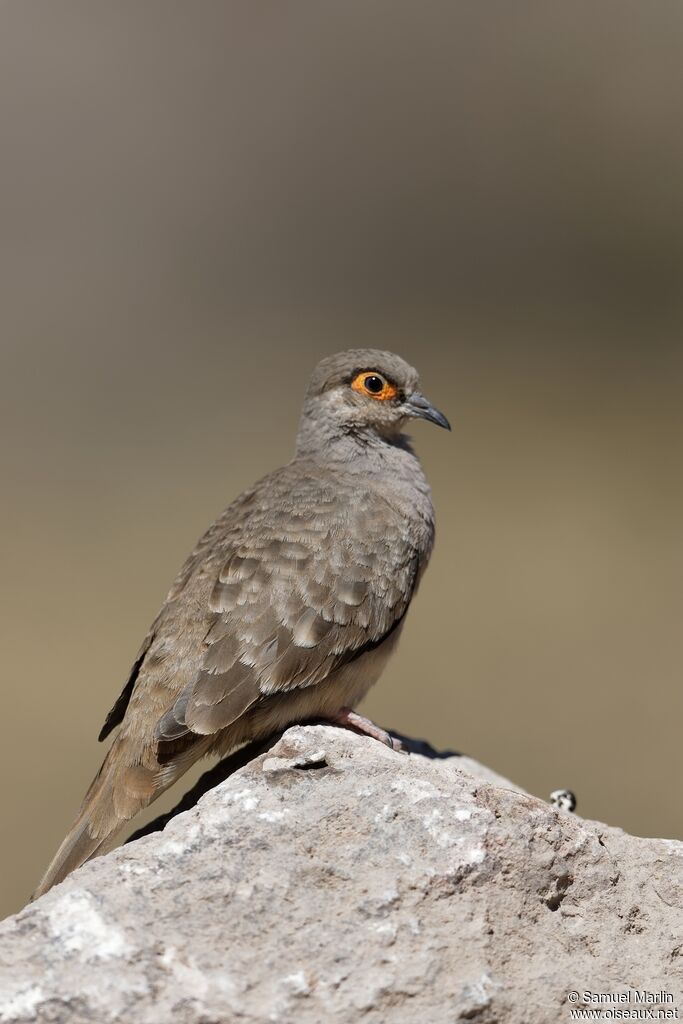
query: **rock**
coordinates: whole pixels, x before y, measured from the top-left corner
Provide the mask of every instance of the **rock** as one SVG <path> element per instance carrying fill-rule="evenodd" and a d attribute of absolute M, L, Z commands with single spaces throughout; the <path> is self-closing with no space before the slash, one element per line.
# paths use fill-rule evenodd
<path fill-rule="evenodd" d="M 374 741 L 334 727 L 316 726 L 290 728 L 275 745 L 202 797 L 197 807 L 174 818 L 165 828 L 88 864 L 34 904 L 0 926 L 0 1021 L 67 1022 L 71 1024 L 212 1024 L 264 1022 L 402 1024 L 467 1021 L 482 1024 L 555 1024 L 572 1019 L 568 993 L 660 992 L 680 1001 L 683 977 L 683 843 L 642 839 L 551 807 L 466 758 L 397 753 Z"/>

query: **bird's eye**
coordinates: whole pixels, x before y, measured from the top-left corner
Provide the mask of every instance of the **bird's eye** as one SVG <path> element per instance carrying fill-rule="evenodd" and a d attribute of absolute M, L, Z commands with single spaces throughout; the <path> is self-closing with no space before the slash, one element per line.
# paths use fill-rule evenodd
<path fill-rule="evenodd" d="M 381 374 L 365 371 L 358 374 L 353 381 L 351 385 L 353 389 L 365 395 L 382 401 L 396 397 L 398 391 L 396 387 L 388 382 Z"/>
<path fill-rule="evenodd" d="M 383 390 L 385 383 L 381 378 L 375 375 L 369 375 L 364 380 L 364 385 L 365 389 L 375 395 L 380 393 Z"/>

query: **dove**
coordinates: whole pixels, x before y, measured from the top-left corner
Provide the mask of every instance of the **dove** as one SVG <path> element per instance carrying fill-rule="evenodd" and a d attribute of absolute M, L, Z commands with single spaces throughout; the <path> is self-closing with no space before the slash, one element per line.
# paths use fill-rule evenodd
<path fill-rule="evenodd" d="M 306 392 L 293 459 L 238 496 L 207 530 L 180 570 L 135 659 L 130 675 L 101 729 L 100 741 L 119 729 L 74 822 L 33 896 L 42 894 L 91 857 L 108 851 L 122 828 L 203 756 L 225 754 L 295 723 L 321 719 L 350 727 L 391 744 L 389 735 L 354 710 L 381 673 L 395 647 L 433 547 L 435 526 L 430 487 L 404 428 L 417 418 L 450 429 L 447 419 L 420 392 L 417 372 L 396 354 L 372 349 L 352 349 L 323 359 L 313 372 Z"/>

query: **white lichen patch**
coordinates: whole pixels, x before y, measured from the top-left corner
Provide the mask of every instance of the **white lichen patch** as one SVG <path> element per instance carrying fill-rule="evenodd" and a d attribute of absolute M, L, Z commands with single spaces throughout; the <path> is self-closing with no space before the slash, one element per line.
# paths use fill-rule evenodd
<path fill-rule="evenodd" d="M 432 783 L 425 779 L 412 777 L 414 778 L 398 778 L 393 782 L 391 787 L 393 791 L 403 794 L 412 805 L 426 799 L 444 798 L 439 791 Z"/>
<path fill-rule="evenodd" d="M 187 852 L 190 844 L 180 839 L 169 838 L 158 847 L 156 851 L 158 855 L 162 857 L 166 855 L 173 857 L 178 857 Z"/>
<path fill-rule="evenodd" d="M 268 823 L 276 823 L 280 822 L 286 818 L 290 812 L 286 809 L 284 810 L 266 811 L 260 812 L 257 816 L 258 820 L 264 821 Z"/>
<path fill-rule="evenodd" d="M 179 957 L 178 950 L 174 947 L 168 947 L 161 956 L 160 961 L 163 967 L 169 971 L 180 984 L 188 999 L 204 1000 L 208 992 L 209 986 L 208 980 L 202 972 L 198 969 L 194 963 L 187 962 Z"/>
<path fill-rule="evenodd" d="M 233 793 L 228 794 L 229 802 L 235 804 L 245 811 L 252 811 L 257 807 L 260 801 L 259 797 L 253 794 L 251 790 L 247 789 L 243 789 Z"/>
<path fill-rule="evenodd" d="M 440 847 L 446 847 L 455 845 L 463 840 L 460 836 L 449 827 L 450 823 L 445 818 L 444 814 L 438 808 L 432 808 L 429 812 L 422 820 L 425 829 L 435 843 Z"/>
<path fill-rule="evenodd" d="M 475 1018 L 479 1016 L 480 1012 L 490 1006 L 492 995 L 500 988 L 500 984 L 487 972 L 464 984 L 459 994 L 458 1000 L 460 1012 L 459 1017 Z"/>
<path fill-rule="evenodd" d="M 384 945 L 389 946 L 394 944 L 398 933 L 398 928 L 396 924 L 389 921 L 382 921 L 377 923 L 373 923 L 372 927 Z"/>
<path fill-rule="evenodd" d="M 133 861 L 123 860 L 117 866 L 118 871 L 121 875 L 130 876 L 141 876 L 149 873 L 149 866 L 138 861 Z"/>
<path fill-rule="evenodd" d="M 310 994 L 311 990 L 311 985 L 304 971 L 300 970 L 287 976 L 282 980 L 282 984 L 285 989 L 293 995 L 302 997 Z"/>
<path fill-rule="evenodd" d="M 37 1008 L 46 998 L 40 986 L 36 985 L 18 987 L 12 992 L 3 991 L 0 995 L 0 1021 L 15 1021 L 35 1019 L 35 1012 Z"/>
<path fill-rule="evenodd" d="M 245 788 L 236 791 L 222 790 L 220 794 L 220 800 L 212 806 L 210 816 L 203 827 L 203 835 L 207 837 L 219 837 L 224 827 L 232 822 L 236 813 L 243 812 L 251 813 L 259 806 L 260 798 L 251 789 Z"/>
<path fill-rule="evenodd" d="M 394 905 L 399 899 L 399 892 L 395 886 L 391 886 L 379 894 L 376 899 L 376 906 L 381 907 L 389 907 Z"/>
<path fill-rule="evenodd" d="M 165 949 L 160 958 L 160 963 L 172 976 L 185 998 L 194 1001 L 203 1006 L 207 1001 L 214 1002 L 218 996 L 222 999 L 230 999 L 236 994 L 237 988 L 234 982 L 226 972 L 206 971 L 202 970 L 193 957 L 186 954 L 181 954 L 176 947 L 170 946 Z"/>
<path fill-rule="evenodd" d="M 87 960 L 122 957 L 134 952 L 134 948 L 127 940 L 120 928 L 105 921 L 96 908 L 94 897 L 90 893 L 83 891 L 72 891 L 64 895 L 52 905 L 48 914 L 48 920 L 50 931 L 65 953 L 84 953 Z"/>
<path fill-rule="evenodd" d="M 408 926 L 411 934 L 416 936 L 421 934 L 422 928 L 420 923 L 418 919 L 413 915 L 409 915 L 407 919 Z"/>
<path fill-rule="evenodd" d="M 196 822 L 188 825 L 183 822 L 181 827 L 177 822 L 173 822 L 170 829 L 164 831 L 162 839 L 156 847 L 156 854 L 163 858 L 164 856 L 179 857 L 192 850 L 201 838 L 202 830 Z"/>
<path fill-rule="evenodd" d="M 454 818 L 459 821 L 465 821 L 471 819 L 472 815 L 472 811 L 467 808 L 457 808 L 453 813 Z"/>
<path fill-rule="evenodd" d="M 379 812 L 374 817 L 374 823 L 380 825 L 393 820 L 398 816 L 399 812 L 396 806 L 392 804 L 384 804 Z"/>

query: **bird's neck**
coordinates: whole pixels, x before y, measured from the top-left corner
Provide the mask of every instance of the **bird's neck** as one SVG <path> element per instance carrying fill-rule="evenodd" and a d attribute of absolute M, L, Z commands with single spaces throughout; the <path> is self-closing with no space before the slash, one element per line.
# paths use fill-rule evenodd
<path fill-rule="evenodd" d="M 359 486 L 377 488 L 388 497 L 394 492 L 398 502 L 421 507 L 426 518 L 432 517 L 431 492 L 420 462 L 413 450 L 407 436 L 398 433 L 394 438 L 385 438 L 373 433 L 340 431 L 338 427 L 319 424 L 312 425 L 303 421 L 299 432 L 295 460 L 314 465 L 317 469 L 332 469 L 336 472 L 359 477 Z"/>
<path fill-rule="evenodd" d="M 344 426 L 324 420 L 314 421 L 305 416 L 301 422 L 297 437 L 296 459 L 311 459 L 322 464 L 342 465 L 352 470 L 357 467 L 359 471 L 365 471 L 365 463 L 382 461 L 409 460 L 417 461 L 410 444 L 409 438 L 397 431 L 393 436 L 384 437 L 371 430 Z"/>

